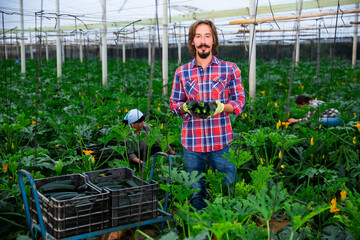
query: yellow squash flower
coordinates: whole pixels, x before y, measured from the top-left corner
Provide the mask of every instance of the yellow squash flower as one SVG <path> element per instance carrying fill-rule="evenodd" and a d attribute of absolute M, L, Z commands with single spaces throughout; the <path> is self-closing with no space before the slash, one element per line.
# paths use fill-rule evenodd
<path fill-rule="evenodd" d="M 358 123 L 353 126 L 357 127 L 357 128 L 360 132 L 360 123 Z"/>
<path fill-rule="evenodd" d="M 266 91 L 262 91 L 259 93 L 264 94 L 266 93 Z"/>
<path fill-rule="evenodd" d="M 8 163 L 7 163 L 3 165 L 3 169 L 4 173 L 6 173 L 8 169 Z"/>
<path fill-rule="evenodd" d="M 286 129 L 291 123 L 292 122 L 283 122 L 280 124 L 285 125 Z"/>
<path fill-rule="evenodd" d="M 279 129 L 281 125 L 281 122 L 280 119 L 276 125 L 276 129 Z"/>
<path fill-rule="evenodd" d="M 331 200 L 330 211 L 331 213 L 335 213 L 336 212 L 341 210 L 339 209 L 337 209 L 336 206 L 336 198 L 335 198 Z"/>
<path fill-rule="evenodd" d="M 315 145 L 314 144 L 314 141 L 313 136 L 310 141 L 311 146 Z"/>
<path fill-rule="evenodd" d="M 83 150 L 83 152 L 85 155 L 89 155 L 95 152 L 91 150 Z"/>
<path fill-rule="evenodd" d="M 340 193 L 341 197 L 341 201 L 344 201 L 346 198 L 346 191 L 344 190 L 343 189 Z"/>
<path fill-rule="evenodd" d="M 92 164 L 95 164 L 95 158 L 93 156 L 91 159 Z"/>
<path fill-rule="evenodd" d="M 279 155 L 279 159 L 282 159 L 282 152 L 280 150 Z"/>
<path fill-rule="evenodd" d="M 262 166 L 263 164 L 263 158 L 260 158 L 261 164 Z"/>

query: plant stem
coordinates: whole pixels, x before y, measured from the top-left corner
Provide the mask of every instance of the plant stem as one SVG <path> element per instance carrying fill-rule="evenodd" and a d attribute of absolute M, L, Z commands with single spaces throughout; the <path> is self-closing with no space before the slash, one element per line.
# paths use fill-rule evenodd
<path fill-rule="evenodd" d="M 294 235 L 294 231 L 292 231 L 290 236 L 289 240 L 292 240 Z"/>
<path fill-rule="evenodd" d="M 145 233 L 138 229 L 135 231 L 135 240 L 137 240 L 137 233 L 139 233 L 144 236 L 147 238 L 145 239 L 149 239 L 154 240 L 154 239 Z"/>
<path fill-rule="evenodd" d="M 0 216 L 0 219 L 9 223 L 13 225 L 22 229 L 24 229 L 24 226 L 17 223 L 13 221 L 7 219 Z"/>

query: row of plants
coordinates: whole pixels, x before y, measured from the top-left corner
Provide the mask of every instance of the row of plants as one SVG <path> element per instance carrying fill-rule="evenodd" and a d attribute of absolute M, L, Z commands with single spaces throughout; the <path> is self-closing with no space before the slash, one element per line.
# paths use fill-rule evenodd
<path fill-rule="evenodd" d="M 168 211 L 175 216 L 164 231 L 157 229 L 160 239 L 167 239 L 229 239 L 360 239 L 360 161 L 360 100 L 359 67 L 351 68 L 350 62 L 338 60 L 332 63 L 324 60 L 317 71 L 315 62 L 300 62 L 291 78 L 291 61 L 286 59 L 281 61 L 257 62 L 257 97 L 251 100 L 247 95 L 247 106 L 241 115 L 231 117 L 235 138 L 231 145 L 231 153 L 226 157 L 236 165 L 238 181 L 230 186 L 221 185 L 222 174 L 208 169 L 207 173 L 199 176 L 186 174 L 181 154 L 182 150 L 180 139 L 182 119 L 172 115 L 169 109 L 168 96 L 162 97 L 161 62 L 155 63 L 150 110 L 147 122 L 153 129 L 151 135 L 146 137 L 149 148 L 160 138 L 160 145 L 164 150 L 169 143 L 180 156 L 173 157 L 174 167 L 170 171 L 165 158 L 161 158 L 156 168 L 155 179 L 163 190 L 171 193 Z M 66 59 L 63 66 L 63 75 L 61 79 L 56 78 L 56 59 L 39 63 L 31 60 L 27 61 L 27 74 L 21 77 L 19 64 L 10 60 L 1 62 L 0 116 L 0 162 L 2 169 L 0 188 L 0 218 L 4 223 L 0 233 L 13 239 L 29 235 L 17 173 L 19 169 L 26 169 L 36 178 L 41 178 L 95 170 L 107 164 L 111 167 L 130 167 L 126 153 L 126 146 L 112 145 L 110 153 L 87 151 L 88 147 L 94 145 L 107 146 L 111 140 L 129 140 L 128 134 L 133 130 L 121 123 L 127 111 L 136 107 L 147 114 L 150 68 L 145 60 L 131 60 L 118 66 L 116 60 L 109 60 L 108 84 L 102 87 L 101 72 L 98 60 L 85 59 L 83 65 L 77 60 Z M 327 102 L 321 108 L 333 107 L 340 110 L 344 126 L 325 128 L 319 124 L 316 118 L 304 123 L 292 125 L 286 122 L 288 117 L 301 117 L 306 113 L 294 104 L 294 98 L 299 94 L 306 94 Z M 203 211 L 194 211 L 189 202 L 190 196 L 194 191 L 189 186 L 200 177 L 204 177 L 208 185 L 208 207 Z M 232 60 L 241 68 L 244 87 L 248 89 L 247 75 L 248 61 Z M 149 179 L 151 160 L 150 156 L 146 168 L 136 171 L 136 175 L 145 180 Z M 175 61 L 169 63 L 169 80 L 178 66 Z M 273 229 L 274 222 L 289 223 L 279 231 Z M 158 205 L 162 208 L 165 203 L 163 191 Z M 170 185 L 165 182 L 169 173 L 172 181 Z M 143 134 L 131 141 L 146 139 Z M 30 191 L 28 185 L 26 190 L 29 197 Z M 167 87 L 171 90 L 171 80 Z"/>

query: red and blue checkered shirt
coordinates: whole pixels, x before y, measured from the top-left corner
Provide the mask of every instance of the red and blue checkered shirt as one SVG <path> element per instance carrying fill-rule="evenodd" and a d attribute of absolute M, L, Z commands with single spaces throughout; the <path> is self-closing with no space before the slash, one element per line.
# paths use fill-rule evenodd
<path fill-rule="evenodd" d="M 204 72 L 202 66 L 196 64 L 196 59 L 178 68 L 175 73 L 170 101 L 170 109 L 174 114 L 179 116 L 181 107 L 185 102 L 193 100 L 208 102 L 218 100 L 225 104 L 227 103 L 233 106 L 235 115 L 239 115 L 245 106 L 245 95 L 241 80 L 241 72 L 237 65 L 233 63 L 221 60 L 213 56 L 212 60 Z M 230 120 L 229 113 L 222 112 L 207 119 L 196 118 L 187 113 L 181 116 L 184 117 L 181 135 L 182 137 L 182 144 L 187 150 L 198 152 L 208 152 L 220 150 L 227 146 L 234 137 Z"/>

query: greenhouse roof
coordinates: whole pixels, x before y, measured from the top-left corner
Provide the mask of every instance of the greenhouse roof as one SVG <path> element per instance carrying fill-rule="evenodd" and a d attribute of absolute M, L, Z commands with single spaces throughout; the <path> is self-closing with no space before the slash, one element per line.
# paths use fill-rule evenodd
<path fill-rule="evenodd" d="M 247 40 L 249 24 L 229 24 L 241 20 L 250 19 L 249 12 L 249 1 L 221 0 L 220 5 L 218 0 L 189 1 L 185 0 L 168 0 L 167 5 L 169 43 L 175 43 L 177 38 L 187 32 L 187 27 L 197 19 L 210 19 L 214 21 L 218 29 L 221 43 L 227 43 L 242 42 Z M 133 41 L 134 36 L 138 43 L 149 41 L 149 25 L 160 32 L 152 31 L 153 36 L 162 36 L 163 20 L 163 7 L 164 1 L 153 1 L 147 0 L 125 1 L 106 0 L 107 39 L 113 43 L 116 38 L 114 32 L 128 33 L 127 40 Z M 315 16 L 310 18 L 303 18 L 300 25 L 301 31 L 301 39 L 315 39 L 319 33 L 318 29 L 320 26 L 322 39 L 336 37 L 342 40 L 352 38 L 354 34 L 355 13 L 346 13 L 346 11 L 357 9 L 356 5 L 360 0 L 342 0 L 339 7 L 337 0 L 311 0 L 304 1 L 301 9 L 303 14 L 314 14 Z M 60 0 L 60 24 L 64 38 L 68 37 L 68 40 L 78 39 L 77 33 L 81 32 L 87 34 L 88 39 L 100 39 L 102 12 L 102 2 L 98 0 L 78 1 Z M 275 20 L 279 17 L 297 16 L 297 12 L 300 8 L 300 1 L 290 0 L 285 2 L 278 0 L 256 0 L 257 8 L 256 19 L 268 18 L 272 20 L 258 23 L 256 27 L 260 41 L 271 41 L 275 40 L 292 41 L 295 35 L 296 19 L 282 20 Z M 49 39 L 57 34 L 49 33 L 56 31 L 56 0 L 50 0 L 44 1 L 35 0 L 31 1 L 24 1 L 24 27 L 27 32 L 32 32 L 41 30 L 48 33 Z M 20 9 L 18 1 L 2 1 L 0 8 L 3 13 L 2 23 L 7 38 L 12 37 L 20 30 Z M 316 16 L 316 14 L 332 12 L 332 15 Z M 35 42 L 35 34 L 32 34 L 32 42 Z M 26 32 L 25 36 L 29 39 L 30 35 Z"/>

